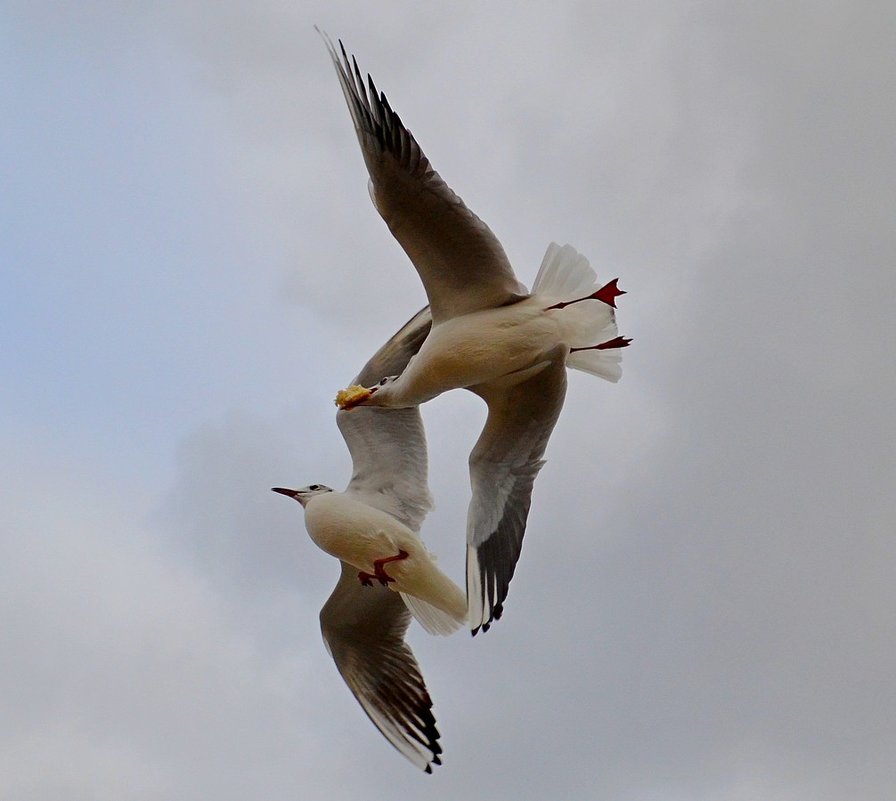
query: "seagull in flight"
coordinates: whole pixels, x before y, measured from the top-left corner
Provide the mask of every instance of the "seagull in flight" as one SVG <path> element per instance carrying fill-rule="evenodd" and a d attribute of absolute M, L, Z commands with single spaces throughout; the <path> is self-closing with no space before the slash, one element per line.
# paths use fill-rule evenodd
<path fill-rule="evenodd" d="M 432 504 L 427 481 L 427 448 L 418 408 L 393 409 L 369 408 L 337 413 L 337 423 L 351 454 L 354 474 L 344 492 L 337 492 L 319 483 L 299 489 L 274 488 L 275 492 L 294 498 L 304 506 L 306 528 L 317 545 L 341 561 L 341 573 L 336 586 L 319 615 L 324 642 L 344 680 L 372 722 L 398 751 L 428 774 L 440 763 L 441 748 L 430 696 L 414 654 L 404 640 L 412 614 L 430 634 L 450 634 L 466 621 L 466 601 L 463 591 L 437 568 L 417 533 Z M 384 373 L 400 372 L 423 342 L 432 324 L 428 309 L 422 309 L 369 360 L 355 381 L 366 384 Z"/>
<path fill-rule="evenodd" d="M 469 625 L 474 635 L 500 617 L 520 553 L 536 475 L 565 398 L 567 366 L 616 382 L 621 377 L 621 351 L 631 340 L 618 336 L 615 320 L 616 298 L 623 293 L 615 280 L 599 285 L 587 259 L 570 246 L 550 243 L 531 293 L 518 281 L 498 239 L 437 174 L 415 139 L 369 76 L 365 84 L 355 58 L 350 60 L 340 40 L 338 54 L 331 40 L 322 32 L 348 106 L 369 176 L 369 189 L 374 205 L 413 264 L 424 287 L 432 312 L 432 330 L 405 369 L 368 384 L 358 382 L 336 395 L 339 408 L 411 408 L 453 388 L 467 388 L 486 401 L 489 416 L 469 459 L 472 494 L 468 512 L 466 582 Z"/>

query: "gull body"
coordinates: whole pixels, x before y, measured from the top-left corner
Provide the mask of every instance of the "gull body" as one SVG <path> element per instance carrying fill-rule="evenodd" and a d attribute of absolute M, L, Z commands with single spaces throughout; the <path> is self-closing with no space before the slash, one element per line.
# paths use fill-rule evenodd
<path fill-rule="evenodd" d="M 415 600 L 424 602 L 446 614 L 442 627 L 433 627 L 430 616 L 424 616 L 421 622 L 433 633 L 447 633 L 466 620 L 466 599 L 459 587 L 439 569 L 419 535 L 392 515 L 359 500 L 350 492 L 340 493 L 318 484 L 319 489 L 305 488 L 294 495 L 304 506 L 306 528 L 312 540 L 325 552 L 355 567 L 362 574 L 376 575 L 376 561 L 402 553 L 408 556 L 389 563 L 385 569 L 390 580 L 387 586 L 391 590 L 411 597 L 409 608 L 416 610 Z"/>
<path fill-rule="evenodd" d="M 571 319 L 572 315 L 564 310 L 545 312 L 544 308 L 551 300 L 536 294 L 508 306 L 479 311 L 448 319 L 434 327 L 418 353 L 399 376 L 371 389 L 372 393 L 361 405 L 396 408 L 413 406 L 430 400 L 451 389 L 470 388 L 500 380 L 506 388 L 525 381 L 555 358 L 557 346 L 565 347 L 564 361 L 572 344 L 582 339 Z M 600 329 L 610 333 L 611 318 L 607 315 L 608 320 Z"/>
<path fill-rule="evenodd" d="M 601 286 L 587 260 L 570 246 L 549 245 L 531 293 L 519 282 L 498 239 L 437 174 L 413 136 L 368 75 L 366 85 L 354 58 L 350 61 L 340 42 L 340 54 L 324 35 L 351 116 L 369 177 L 369 189 L 374 205 L 413 264 L 424 287 L 432 315 L 432 330 L 418 353 L 400 374 L 383 374 L 374 386 L 354 386 L 337 394 L 337 405 L 346 410 L 358 407 L 404 408 L 423 403 L 453 388 L 467 388 L 484 399 L 489 409 L 486 425 L 470 456 L 471 496 L 467 529 L 467 584 L 468 622 L 474 635 L 499 618 L 521 550 L 535 477 L 543 464 L 542 456 L 565 399 L 567 365 L 615 382 L 620 378 L 621 349 L 630 341 L 617 336 L 614 299 L 621 294 L 614 280 Z"/>
<path fill-rule="evenodd" d="M 441 747 L 430 695 L 416 659 L 404 639 L 413 614 L 430 633 L 446 634 L 458 628 L 465 620 L 466 604 L 463 592 L 437 568 L 417 533 L 432 503 L 428 487 L 426 442 L 419 409 L 366 409 L 337 413 L 337 423 L 352 456 L 353 475 L 344 493 L 318 483 L 298 490 L 274 488 L 303 504 L 308 534 L 319 547 L 340 560 L 341 570 L 337 585 L 319 613 L 323 640 L 344 680 L 372 722 L 395 748 L 414 764 L 428 773 L 441 762 Z M 376 376 L 402 371 L 427 335 L 431 322 L 427 308 L 417 314 L 377 351 L 355 380 L 370 383 Z M 406 552 L 406 558 L 381 564 L 385 586 L 378 581 L 376 560 Z"/>

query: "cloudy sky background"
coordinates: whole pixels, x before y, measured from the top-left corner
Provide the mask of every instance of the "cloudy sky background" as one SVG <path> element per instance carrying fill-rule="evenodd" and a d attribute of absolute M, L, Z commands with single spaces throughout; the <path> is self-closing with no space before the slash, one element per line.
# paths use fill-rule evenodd
<path fill-rule="evenodd" d="M 893 224 L 896 14 L 891 3 L 553 2 L 535 10 L 502 0 L 431 7 L 417 3 L 160 2 L 8 3 L 0 7 L 0 591 L 0 797 L 17 801 L 430 798 L 662 801 L 890 801 L 896 781 L 896 452 L 893 429 L 896 228 Z M 317 614 L 339 571 L 305 536 L 298 507 L 269 492 L 271 485 L 346 484 L 351 466 L 335 425 L 332 395 L 424 300 L 417 277 L 368 200 L 365 173 L 340 91 L 314 23 L 343 39 L 386 93 L 444 178 L 499 235 L 521 279 L 530 284 L 549 240 L 576 245 L 605 279 L 621 276 L 620 332 L 633 338 L 618 386 L 576 373 L 536 488 L 525 548 L 503 618 L 486 636 L 435 639 L 414 628 L 410 637 L 433 693 L 445 750 L 444 768 L 420 775 L 371 728 L 320 644 Z M 426 406 L 436 509 L 423 531 L 446 571 L 462 582 L 467 455 L 485 416 L 478 399 L 457 391 Z"/>

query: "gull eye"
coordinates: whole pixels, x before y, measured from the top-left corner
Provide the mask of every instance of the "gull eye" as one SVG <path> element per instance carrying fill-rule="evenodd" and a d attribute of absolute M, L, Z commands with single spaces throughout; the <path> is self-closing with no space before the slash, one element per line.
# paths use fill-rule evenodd
<path fill-rule="evenodd" d="M 379 385 L 380 386 L 382 386 L 388 383 L 390 379 L 387 377 L 385 377 L 380 380 Z"/>
<path fill-rule="evenodd" d="M 318 491 L 321 489 L 321 485 L 317 484 L 313 484 L 308 488 L 312 491 Z"/>

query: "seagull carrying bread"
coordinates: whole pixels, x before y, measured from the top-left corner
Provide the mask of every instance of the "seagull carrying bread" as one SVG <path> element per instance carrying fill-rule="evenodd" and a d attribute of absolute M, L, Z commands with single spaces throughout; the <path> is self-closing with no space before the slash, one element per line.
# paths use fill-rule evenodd
<path fill-rule="evenodd" d="M 616 280 L 599 285 L 587 259 L 568 245 L 549 245 L 531 293 L 518 281 L 498 239 L 437 174 L 414 138 L 368 75 L 366 86 L 354 57 L 350 61 L 340 41 L 338 54 L 330 39 L 322 32 L 349 108 L 369 176 L 369 189 L 374 205 L 413 264 L 423 284 L 431 308 L 432 328 L 421 348 L 401 373 L 385 374 L 372 384 L 359 382 L 338 394 L 336 402 L 343 411 L 361 407 L 410 408 L 453 388 L 468 388 L 488 403 L 488 420 L 469 458 L 472 491 L 467 530 L 467 582 L 468 622 L 474 635 L 499 618 L 521 550 L 535 477 L 543 464 L 542 456 L 565 399 L 567 366 L 616 382 L 621 377 L 621 351 L 631 340 L 618 336 L 614 310 L 620 291 Z"/>
<path fill-rule="evenodd" d="M 424 430 L 418 408 L 393 409 L 370 408 L 337 413 L 337 423 L 352 456 L 353 476 L 343 493 L 318 483 L 297 490 L 273 488 L 303 504 L 307 531 L 319 547 L 342 561 L 339 582 L 320 613 L 322 635 L 341 675 L 373 723 L 402 754 L 427 773 L 440 763 L 441 747 L 430 698 L 418 664 L 404 638 L 412 614 L 430 634 L 449 634 L 465 623 L 467 606 L 463 591 L 438 569 L 417 533 L 432 503 L 428 487 L 427 451 Z M 401 372 L 429 332 L 431 318 L 425 308 L 400 329 L 369 361 L 355 381 L 367 384 L 383 373 Z"/>

